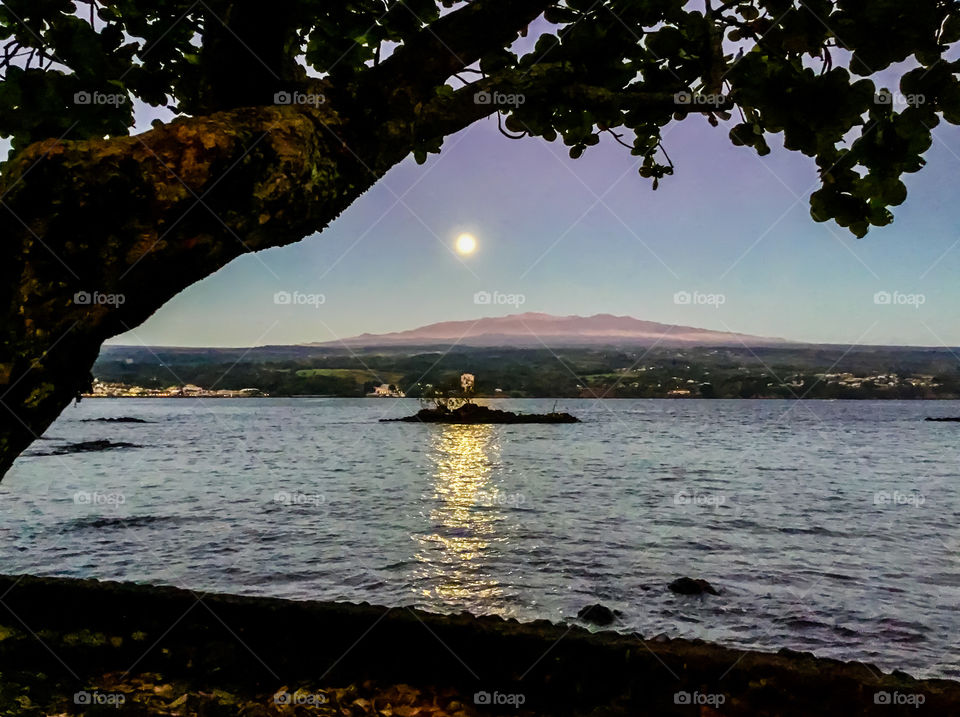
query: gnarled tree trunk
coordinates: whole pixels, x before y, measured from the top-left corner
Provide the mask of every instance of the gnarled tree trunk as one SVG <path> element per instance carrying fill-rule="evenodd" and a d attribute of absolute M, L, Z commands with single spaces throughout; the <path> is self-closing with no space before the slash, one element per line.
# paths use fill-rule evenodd
<path fill-rule="evenodd" d="M 364 157 L 343 142 L 344 123 L 331 108 L 273 107 L 235 110 L 177 122 L 134 137 L 91 141 L 38 143 L 19 155 L 3 177 L 0 222 L 3 255 L 2 346 L 0 350 L 0 476 L 78 394 L 91 386 L 90 370 L 104 340 L 138 325 L 172 296 L 245 252 L 289 244 L 322 229 L 409 150 L 398 146 L 387 152 L 377 145 Z"/>

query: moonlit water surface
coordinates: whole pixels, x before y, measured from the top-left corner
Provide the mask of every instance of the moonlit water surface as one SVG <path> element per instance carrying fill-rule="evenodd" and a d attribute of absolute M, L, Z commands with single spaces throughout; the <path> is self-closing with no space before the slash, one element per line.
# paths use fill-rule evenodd
<path fill-rule="evenodd" d="M 765 650 L 789 647 L 831 657 L 858 659 L 924 676 L 960 677 L 960 525 L 959 424 L 923 422 L 924 415 L 960 415 L 960 402 L 835 402 L 651 400 L 560 401 L 585 422 L 571 425 L 449 426 L 377 422 L 377 418 L 407 415 L 419 407 L 412 399 L 90 399 L 68 409 L 0 484 L 0 556 L 3 572 L 119 579 L 236 593 L 305 599 L 344 600 L 563 621 L 595 601 L 624 612 L 623 631 L 691 637 Z M 667 582 L 684 575 L 706 578 L 723 592 L 718 597 L 681 597 L 666 591 Z M 67 443 L 100 438 L 144 446 L 98 453 L 41 456 Z M 503 400 L 496 407 L 530 412 L 551 410 L 554 401 Z M 139 416 L 148 424 L 82 421 L 106 416 Z"/>

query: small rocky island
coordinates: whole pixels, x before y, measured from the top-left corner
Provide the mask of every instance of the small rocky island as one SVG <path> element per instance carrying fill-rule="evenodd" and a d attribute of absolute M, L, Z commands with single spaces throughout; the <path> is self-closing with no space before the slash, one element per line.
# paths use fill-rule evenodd
<path fill-rule="evenodd" d="M 432 397 L 434 406 L 423 408 L 414 415 L 400 418 L 380 419 L 381 422 L 410 422 L 456 424 L 510 424 L 577 423 L 581 420 L 567 413 L 554 411 L 544 414 L 523 414 L 500 410 L 477 404 L 472 401 L 475 388 L 475 376 L 469 373 L 465 373 L 460 376 L 461 396 L 453 396 L 437 391 Z"/>
<path fill-rule="evenodd" d="M 431 408 L 423 408 L 414 415 L 400 418 L 379 419 L 383 422 L 412 422 L 458 424 L 516 424 L 539 423 L 575 423 L 581 420 L 565 412 L 551 412 L 544 414 L 524 414 L 494 409 L 467 401 L 455 409 L 441 403 Z"/>

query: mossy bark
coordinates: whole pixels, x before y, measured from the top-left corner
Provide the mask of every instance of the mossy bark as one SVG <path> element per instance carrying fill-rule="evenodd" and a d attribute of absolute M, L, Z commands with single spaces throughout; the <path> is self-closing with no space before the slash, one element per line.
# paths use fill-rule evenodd
<path fill-rule="evenodd" d="M 0 475 L 91 381 L 90 370 L 104 340 L 136 326 L 182 289 L 217 270 L 242 253 L 289 244 L 322 229 L 410 149 L 354 141 L 347 145 L 347 126 L 332 108 L 273 107 L 236 110 L 172 123 L 134 137 L 74 142 L 56 141 L 38 143 L 20 154 L 4 172 L 0 192 L 3 198 L 0 232 L 4 259 L 0 275 L 3 285 L 0 360 Z"/>

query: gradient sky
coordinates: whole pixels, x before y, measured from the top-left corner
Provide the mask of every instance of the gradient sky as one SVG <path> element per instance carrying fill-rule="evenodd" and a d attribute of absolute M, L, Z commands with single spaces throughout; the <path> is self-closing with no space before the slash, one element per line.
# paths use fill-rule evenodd
<path fill-rule="evenodd" d="M 521 310 L 562 314 L 612 313 L 659 321 L 815 342 L 932 345 L 960 345 L 960 218 L 955 179 L 960 171 L 960 128 L 940 126 L 925 170 L 908 178 L 909 200 L 896 210 L 896 222 L 859 240 L 835 225 L 812 222 L 807 199 L 817 180 L 812 160 L 776 147 L 766 159 L 730 144 L 724 130 L 696 116 L 669 129 L 665 143 L 678 171 L 655 192 L 637 173 L 636 160 L 625 148 L 606 140 L 574 162 L 561 144 L 532 139 L 512 141 L 500 135 L 492 118 L 447 139 L 443 152 L 420 167 L 408 158 L 321 233 L 292 246 L 245 256 L 177 296 L 140 327 L 111 343 L 198 346 L 240 346 L 329 341 L 366 332 L 389 332 L 434 322 L 515 313 L 514 306 L 476 306 L 473 293 L 482 290 L 525 295 Z M 724 294 L 722 307 L 676 305 L 673 296 L 678 291 Z M 275 291 L 323 294 L 321 307 L 275 305 Z M 877 291 L 924 295 L 923 306 L 874 304 Z M 463 230 L 478 236 L 478 252 L 462 260 L 452 252 L 453 239 Z"/>
<path fill-rule="evenodd" d="M 771 138 L 772 154 L 764 158 L 729 143 L 726 127 L 713 128 L 701 117 L 667 127 L 665 144 L 678 170 L 655 191 L 637 174 L 638 159 L 608 138 L 574 162 L 560 143 L 503 138 L 492 117 L 448 138 L 442 152 L 420 167 L 407 158 L 325 230 L 294 245 L 244 256 L 172 299 L 141 326 L 110 343 L 191 346 L 243 346 L 331 341 L 365 332 L 390 332 L 434 322 L 516 313 L 514 305 L 477 306 L 472 295 L 481 290 L 524 295 L 521 310 L 567 315 L 609 313 L 656 321 L 807 341 L 852 344 L 960 345 L 960 205 L 956 200 L 956 178 L 960 173 L 960 128 L 940 125 L 924 171 L 906 178 L 910 198 L 895 211 L 896 222 L 859 240 L 833 224 L 817 224 L 809 217 L 808 196 L 817 185 L 813 161 L 779 147 L 779 137 Z M 724 295 L 722 307 L 678 305 L 673 300 L 677 291 Z M 281 291 L 324 295 L 320 307 L 276 305 L 274 293 Z M 873 298 L 878 291 L 923 295 L 923 305 L 877 305 Z M 461 259 L 452 250 L 454 239 L 462 230 L 475 233 L 479 244 L 476 254 Z M 138 126 L 149 127 L 149 116 L 142 114 Z"/>

